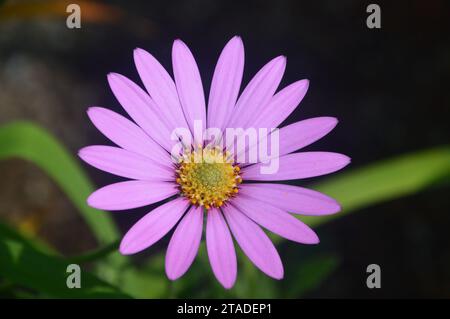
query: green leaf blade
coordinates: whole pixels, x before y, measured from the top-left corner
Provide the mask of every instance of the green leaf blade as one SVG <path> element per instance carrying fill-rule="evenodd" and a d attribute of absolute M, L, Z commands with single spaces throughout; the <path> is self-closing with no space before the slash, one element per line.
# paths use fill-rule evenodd
<path fill-rule="evenodd" d="M 58 141 L 48 132 L 42 128 L 29 122 L 15 122 L 6 125 L 0 128 L 0 159 L 19 158 L 30 161 L 35 164 L 45 172 L 61 187 L 64 192 L 81 213 L 86 222 L 93 232 L 101 244 L 108 244 L 116 240 L 119 236 L 118 231 L 113 221 L 109 215 L 103 212 L 93 209 L 86 204 L 86 198 L 93 192 L 94 188 L 81 166 L 62 144 Z"/>
<path fill-rule="evenodd" d="M 67 266 L 72 263 L 57 256 L 47 254 L 38 249 L 26 239 L 5 225 L 0 224 L 0 274 L 13 284 L 30 289 L 39 295 L 62 298 L 129 298 L 129 296 L 115 287 L 82 268 L 80 275 L 81 288 L 68 288 L 67 283 L 67 277 L 71 274 L 67 272 Z"/>

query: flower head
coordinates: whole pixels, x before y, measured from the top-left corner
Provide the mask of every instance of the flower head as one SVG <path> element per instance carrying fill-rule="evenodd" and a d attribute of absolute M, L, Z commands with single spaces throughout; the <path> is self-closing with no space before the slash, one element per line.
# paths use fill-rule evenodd
<path fill-rule="evenodd" d="M 174 80 L 152 55 L 141 49 L 134 50 L 134 60 L 145 90 L 124 76 L 114 73 L 108 74 L 108 80 L 114 95 L 133 121 L 107 109 L 99 107 L 89 107 L 88 115 L 96 127 L 117 146 L 89 146 L 80 150 L 79 155 L 84 161 L 101 170 L 123 177 L 128 180 L 100 188 L 88 197 L 88 204 L 95 208 L 109 210 L 124 210 L 166 201 L 138 221 L 125 235 L 120 246 L 120 252 L 125 255 L 137 253 L 151 246 L 175 227 L 166 255 L 166 273 L 172 281 L 182 276 L 188 269 L 196 256 L 202 235 L 203 221 L 206 215 L 206 243 L 208 255 L 215 276 L 225 288 L 232 288 L 238 270 L 232 235 L 245 253 L 256 266 L 269 276 L 278 279 L 283 278 L 283 267 L 276 249 L 261 227 L 290 240 L 306 244 L 318 243 L 318 237 L 311 229 L 291 214 L 317 215 L 334 214 L 341 208 L 334 199 L 313 190 L 267 181 L 281 181 L 313 177 L 337 171 L 350 163 L 347 156 L 329 152 L 295 152 L 323 137 L 335 127 L 337 120 L 330 117 L 318 117 L 277 128 L 299 104 L 305 95 L 309 84 L 308 80 L 300 80 L 276 92 L 286 66 L 286 57 L 280 56 L 268 62 L 253 78 L 239 96 L 244 65 L 244 49 L 241 37 L 234 37 L 227 43 L 220 56 L 214 72 L 207 107 L 199 71 L 191 51 L 180 39 L 174 42 L 172 54 Z"/>

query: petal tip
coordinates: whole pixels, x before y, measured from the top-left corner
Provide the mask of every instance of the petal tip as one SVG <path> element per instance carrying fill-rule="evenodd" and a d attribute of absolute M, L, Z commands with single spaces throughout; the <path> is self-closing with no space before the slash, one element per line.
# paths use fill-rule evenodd
<path fill-rule="evenodd" d="M 334 214 L 339 213 L 342 209 L 342 205 L 341 207 L 340 203 L 335 200 L 334 201 L 334 206 L 332 210 L 331 209 L 329 214 Z"/>
<path fill-rule="evenodd" d="M 173 43 L 173 49 L 184 48 L 188 46 L 180 39 L 175 39 Z"/>
<path fill-rule="evenodd" d="M 308 242 L 308 244 L 313 244 L 311 245 L 319 244 L 320 242 L 320 240 L 318 236 L 316 236 L 318 235 L 314 233 L 314 237 L 313 235 Z"/>
<path fill-rule="evenodd" d="M 144 50 L 138 47 L 136 47 L 133 51 L 133 56 L 135 60 L 141 53 L 143 53 Z"/>
<path fill-rule="evenodd" d="M 325 117 L 329 122 L 329 126 L 332 128 L 336 127 L 339 122 L 339 120 L 335 117 Z"/>
<path fill-rule="evenodd" d="M 284 278 L 284 269 L 282 265 L 278 268 L 279 269 L 274 270 L 274 272 L 270 274 L 271 277 L 277 280 L 280 280 Z"/>
<path fill-rule="evenodd" d="M 94 202 L 93 198 L 93 194 L 95 193 L 91 193 L 86 200 L 86 203 L 91 207 L 95 208 L 93 205 L 93 200 Z"/>
<path fill-rule="evenodd" d="M 273 61 L 284 65 L 287 63 L 287 56 L 283 55 L 281 55 L 277 57 L 274 60 L 276 61 Z"/>
<path fill-rule="evenodd" d="M 115 72 L 109 72 L 107 75 L 108 80 L 112 79 L 113 80 L 119 80 L 123 79 L 127 80 L 129 79 L 125 76 L 119 73 Z"/>
<path fill-rule="evenodd" d="M 306 89 L 308 89 L 310 84 L 310 80 L 308 79 L 304 79 L 299 82 L 301 83 L 303 88 Z"/>
<path fill-rule="evenodd" d="M 315 122 L 314 123 L 314 124 L 319 126 L 324 129 L 327 130 L 327 134 L 328 133 L 334 129 L 337 125 L 339 122 L 337 118 L 335 117 L 327 116 L 324 116 L 320 117 L 310 119 Z"/>
<path fill-rule="evenodd" d="M 127 255 L 131 255 L 137 252 L 138 251 L 134 251 L 131 249 L 130 248 L 128 244 L 124 242 L 124 238 L 120 244 L 119 251 L 119 253 L 126 256 Z"/>
<path fill-rule="evenodd" d="M 94 116 L 103 110 L 104 110 L 104 108 L 96 106 L 91 106 L 87 108 L 86 112 L 88 116 L 92 121 Z"/>
<path fill-rule="evenodd" d="M 232 280 L 225 281 L 225 280 L 220 281 L 220 283 L 225 289 L 229 289 L 233 288 L 233 287 L 235 283 L 236 279 L 235 278 Z"/>
<path fill-rule="evenodd" d="M 94 111 L 99 107 L 91 106 L 87 108 L 86 112 L 89 113 Z"/>
<path fill-rule="evenodd" d="M 100 210 L 105 209 L 101 207 L 101 205 L 97 202 L 96 193 L 97 192 L 94 192 L 90 194 L 86 200 L 87 205 L 95 209 L 99 209 Z"/>
<path fill-rule="evenodd" d="M 167 267 L 167 264 L 165 268 L 166 276 L 167 276 L 169 280 L 174 281 L 180 278 L 183 275 L 177 273 L 171 269 Z"/>
<path fill-rule="evenodd" d="M 342 154 L 339 153 L 339 157 L 337 158 L 336 159 L 337 163 L 336 164 L 336 169 L 333 171 L 337 171 L 342 169 L 349 165 L 351 163 L 351 159 L 349 156 Z"/>
<path fill-rule="evenodd" d="M 109 72 L 107 75 L 107 79 L 110 84 L 114 81 L 119 79 L 120 76 L 121 75 L 115 72 Z"/>
<path fill-rule="evenodd" d="M 234 36 L 233 36 L 229 42 L 235 42 L 240 45 L 244 43 L 243 42 L 241 36 L 237 35 L 236 35 Z"/>
<path fill-rule="evenodd" d="M 86 156 L 86 152 L 89 150 L 89 146 L 85 146 L 87 147 L 84 147 L 80 149 L 79 149 L 77 154 L 80 158 L 84 160 L 85 156 Z"/>
<path fill-rule="evenodd" d="M 277 275 L 273 277 L 274 279 L 278 280 L 282 280 L 284 277 L 284 273 L 279 274 L 281 275 Z"/>
<path fill-rule="evenodd" d="M 145 50 L 141 48 L 137 47 L 133 50 L 133 56 L 135 61 L 144 57 L 145 56 L 150 56 L 150 53 L 149 53 Z"/>
<path fill-rule="evenodd" d="M 343 160 L 344 158 L 343 162 L 345 163 L 345 166 L 349 164 L 350 164 L 352 159 L 348 156 L 347 155 L 343 155 Z"/>
<path fill-rule="evenodd" d="M 169 261 L 169 260 L 166 253 L 165 266 L 165 273 L 169 280 L 174 281 L 178 279 L 184 275 L 188 270 L 190 268 L 185 269 L 184 271 L 174 265 L 174 263 Z"/>

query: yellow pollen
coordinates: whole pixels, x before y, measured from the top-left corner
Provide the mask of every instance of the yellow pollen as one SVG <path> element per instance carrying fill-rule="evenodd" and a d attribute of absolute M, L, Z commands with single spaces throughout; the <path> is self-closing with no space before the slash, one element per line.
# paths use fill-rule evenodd
<path fill-rule="evenodd" d="M 228 152 L 224 152 L 218 147 L 199 147 L 194 150 L 185 152 L 179 161 L 176 180 L 179 185 L 181 193 L 184 196 L 194 205 L 203 206 L 207 209 L 214 207 L 220 207 L 228 200 L 238 193 L 238 185 L 243 181 L 239 174 L 240 170 L 239 166 L 233 165 L 232 158 Z"/>

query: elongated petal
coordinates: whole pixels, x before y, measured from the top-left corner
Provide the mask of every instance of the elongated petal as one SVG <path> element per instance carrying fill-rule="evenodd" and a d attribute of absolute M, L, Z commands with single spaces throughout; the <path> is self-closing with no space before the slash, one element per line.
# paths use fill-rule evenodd
<path fill-rule="evenodd" d="M 232 238 L 227 225 L 220 211 L 216 209 L 210 209 L 207 215 L 206 238 L 206 243 L 209 260 L 214 274 L 219 282 L 227 289 L 231 288 L 235 283 L 237 272 L 237 263 L 235 250 Z"/>
<path fill-rule="evenodd" d="M 171 132 L 166 118 L 162 116 L 160 112 L 157 111 L 157 107 L 148 94 L 132 81 L 122 75 L 115 73 L 109 73 L 108 78 L 109 84 L 114 94 L 119 102 L 125 110 L 138 125 L 152 138 L 160 145 L 170 152 L 173 144 L 171 141 Z"/>
<path fill-rule="evenodd" d="M 146 156 L 161 164 L 171 167 L 172 163 L 170 156 L 164 149 L 149 137 L 142 129 L 126 118 L 108 109 L 99 107 L 92 107 L 88 109 L 88 115 L 95 126 L 108 138 L 113 142 L 124 149 Z"/>
<path fill-rule="evenodd" d="M 261 169 L 262 165 L 267 167 L 268 163 L 260 163 L 249 166 L 244 169 L 242 174 L 244 179 L 249 180 L 289 180 L 314 177 L 331 173 L 341 169 L 350 163 L 350 158 L 342 154 L 330 152 L 304 152 L 300 153 L 295 153 L 283 156 L 279 158 L 279 167 L 276 173 L 262 174 Z"/>
<path fill-rule="evenodd" d="M 285 155 L 298 150 L 313 143 L 328 134 L 337 124 L 337 120 L 332 117 L 318 117 L 297 122 L 279 129 L 279 141 L 280 145 L 279 150 L 279 156 Z"/>
<path fill-rule="evenodd" d="M 165 267 L 166 273 L 169 279 L 174 280 L 180 277 L 189 269 L 197 254 L 201 239 L 203 224 L 203 209 L 200 207 L 196 207 L 192 206 L 188 213 L 183 218 L 177 227 L 170 241 L 167 251 L 165 261 Z"/>
<path fill-rule="evenodd" d="M 138 48 L 134 50 L 134 60 L 139 74 L 146 89 L 157 105 L 159 110 L 165 118 L 169 119 L 171 126 L 171 130 L 184 127 L 189 128 L 185 119 L 183 113 L 174 81 L 165 69 L 151 54 L 144 50 Z"/>
<path fill-rule="evenodd" d="M 174 184 L 169 182 L 130 181 L 126 181 L 108 185 L 99 189 L 90 195 L 87 201 L 90 206 L 98 209 L 111 210 L 122 210 L 140 207 L 152 204 L 167 198 L 179 192 Z"/>
<path fill-rule="evenodd" d="M 227 44 L 223 50 L 219 58 L 215 69 L 210 91 L 208 106 L 208 127 L 222 129 L 227 122 L 230 115 L 233 111 L 237 98 L 241 84 L 244 66 L 244 47 L 240 37 L 234 36 Z"/>
<path fill-rule="evenodd" d="M 119 249 L 121 254 L 127 255 L 139 252 L 149 247 L 158 241 L 172 229 L 188 208 L 189 202 L 183 198 L 178 198 L 160 206 L 147 214 L 131 227 L 122 240 Z"/>
<path fill-rule="evenodd" d="M 239 194 L 257 199 L 277 207 L 287 212 L 305 215 L 324 215 L 333 214 L 339 212 L 341 208 L 337 201 L 330 197 L 316 191 L 296 186 L 279 184 L 263 183 L 254 183 L 250 184 L 241 184 L 240 187 Z"/>
<path fill-rule="evenodd" d="M 236 240 L 244 252 L 253 263 L 262 271 L 269 276 L 278 279 L 282 279 L 284 272 L 282 262 L 276 249 L 273 244 L 263 230 L 251 220 L 233 206 L 228 206 L 223 209 L 225 217 Z"/>
<path fill-rule="evenodd" d="M 254 77 L 246 87 L 238 100 L 233 114 L 229 122 L 227 127 L 236 128 L 241 127 L 245 128 L 250 121 L 255 117 L 255 114 L 259 114 L 264 106 L 270 101 L 278 86 L 284 73 L 286 65 L 286 58 L 283 56 L 279 56 L 266 64 Z"/>
<path fill-rule="evenodd" d="M 264 202 L 251 198 L 243 196 L 239 196 L 233 200 L 233 206 L 236 207 L 246 215 L 260 225 L 266 228 L 272 232 L 290 240 L 305 244 L 315 244 L 319 242 L 319 239 L 313 230 L 299 220 L 283 210 Z"/>
<path fill-rule="evenodd" d="M 198 120 L 201 121 L 202 134 L 206 126 L 206 113 L 204 93 L 201 79 L 197 64 L 191 52 L 185 43 L 180 40 L 176 40 L 173 45 L 172 52 L 172 60 L 176 86 L 178 94 L 186 119 L 191 130 L 191 132 L 194 132 L 194 120 Z"/>
<path fill-rule="evenodd" d="M 110 173 L 116 175 L 132 179 L 155 181 L 169 181 L 173 180 L 173 172 L 164 166 L 158 164 L 146 157 L 120 148 L 109 146 L 94 145 L 83 148 L 79 152 L 79 156 L 87 163 L 99 169 Z"/>
<path fill-rule="evenodd" d="M 309 80 L 300 80 L 289 85 L 273 96 L 269 103 L 262 108 L 260 112 L 255 114 L 253 118 L 256 119 L 251 121 L 250 127 L 276 128 L 295 110 L 305 96 L 309 86 Z"/>
<path fill-rule="evenodd" d="M 328 134 L 337 124 L 337 119 L 330 117 L 317 117 L 303 120 L 284 127 L 278 130 L 278 136 L 270 134 L 268 136 L 260 135 L 258 137 L 258 141 L 245 150 L 245 158 L 242 153 L 238 154 L 244 159 L 250 158 L 249 154 L 257 154 L 258 162 L 263 162 L 269 159 L 285 155 L 291 153 L 311 144 Z M 275 150 L 273 142 L 278 142 L 278 154 Z M 261 150 L 266 150 L 265 154 L 261 154 Z M 245 167 L 249 163 L 242 163 Z"/>
<path fill-rule="evenodd" d="M 258 162 L 267 160 L 268 157 L 262 157 L 258 150 L 262 146 L 268 144 L 273 137 L 276 137 L 274 133 L 270 134 L 273 129 L 278 127 L 296 108 L 306 94 L 309 84 L 309 80 L 301 80 L 291 84 L 273 96 L 268 104 L 261 108 L 260 112 L 255 112 L 247 127 L 258 129 L 258 140 L 254 142 L 250 141 L 249 145 L 242 150 L 239 150 L 239 153 L 246 153 L 245 157 L 237 157 L 240 158 L 249 158 L 248 156 L 254 152 L 254 154 L 258 154 Z M 285 139 L 282 135 L 287 134 L 285 129 L 282 133 L 280 129 L 279 144 L 278 142 L 280 155 L 275 152 L 268 152 L 273 155 L 268 158 L 282 155 Z M 263 135 L 261 129 L 267 129 Z M 271 150 L 270 146 L 264 149 Z M 294 136 L 295 140 L 297 140 L 297 136 Z"/>

